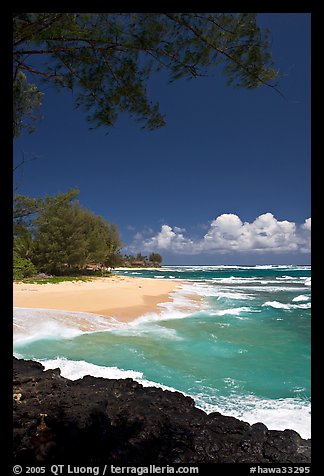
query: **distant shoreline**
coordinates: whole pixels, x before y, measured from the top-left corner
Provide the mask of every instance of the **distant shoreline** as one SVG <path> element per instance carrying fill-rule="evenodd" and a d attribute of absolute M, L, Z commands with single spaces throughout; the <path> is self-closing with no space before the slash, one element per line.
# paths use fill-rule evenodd
<path fill-rule="evenodd" d="M 136 266 L 132 267 L 120 267 L 112 268 L 111 272 L 125 270 L 150 270 L 163 271 L 164 269 L 164 267 L 163 266 L 159 267 L 145 267 Z"/>

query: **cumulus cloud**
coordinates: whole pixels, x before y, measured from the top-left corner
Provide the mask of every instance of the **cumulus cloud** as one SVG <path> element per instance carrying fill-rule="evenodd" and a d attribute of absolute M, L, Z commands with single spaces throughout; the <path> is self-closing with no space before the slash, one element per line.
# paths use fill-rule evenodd
<path fill-rule="evenodd" d="M 179 254 L 222 253 L 237 252 L 273 252 L 277 253 L 286 252 L 310 252 L 311 218 L 307 218 L 302 226 L 286 220 L 279 221 L 270 213 L 266 213 L 259 216 L 252 222 L 243 222 L 236 214 L 223 214 L 211 221 L 208 231 L 202 238 L 194 239 L 185 234 L 186 230 L 176 226 L 172 227 L 167 224 L 162 225 L 161 230 L 156 234 L 144 239 L 139 233 L 135 238 L 133 246 L 147 251 L 167 251 Z"/>
<path fill-rule="evenodd" d="M 205 236 L 203 245 L 210 249 L 215 249 L 237 251 L 244 251 L 248 250 L 261 251 L 265 249 L 276 251 L 294 251 L 298 249 L 298 244 L 296 238 L 296 224 L 286 221 L 279 221 L 269 212 L 258 217 L 251 223 L 241 221 L 238 216 L 230 214 L 224 214 L 218 217 L 211 223 L 211 227 Z"/>
<path fill-rule="evenodd" d="M 175 252 L 182 252 L 183 249 L 187 249 L 194 246 L 194 242 L 189 238 L 184 236 L 183 232 L 184 230 L 178 227 L 174 227 L 173 229 L 168 225 L 164 224 L 161 228 L 161 231 L 156 235 L 148 239 L 143 242 L 144 248 L 148 250 L 152 249 L 167 250 L 171 250 Z"/>
<path fill-rule="evenodd" d="M 311 251 L 311 218 L 307 218 L 301 228 L 301 240 L 302 238 L 300 251 L 305 253 Z"/>
<path fill-rule="evenodd" d="M 302 226 L 305 230 L 307 230 L 311 231 L 311 218 L 308 218 L 308 220 L 307 218 Z"/>

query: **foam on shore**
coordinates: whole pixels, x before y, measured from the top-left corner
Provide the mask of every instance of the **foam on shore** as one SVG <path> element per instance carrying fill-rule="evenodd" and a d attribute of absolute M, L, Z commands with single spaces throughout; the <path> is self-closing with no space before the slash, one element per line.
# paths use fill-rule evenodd
<path fill-rule="evenodd" d="M 212 397 L 202 394 L 191 394 L 180 392 L 194 399 L 197 407 L 202 409 L 207 413 L 220 412 L 224 415 L 233 416 L 252 424 L 259 422 L 263 423 L 271 430 L 279 430 L 292 429 L 298 432 L 304 438 L 310 438 L 311 434 L 310 430 L 311 408 L 309 403 L 301 398 L 294 398 L 264 399 L 253 396 L 240 396 L 234 393 L 229 397 Z M 156 387 L 171 391 L 180 391 L 174 388 L 166 386 L 162 384 L 145 379 L 143 373 L 130 370 L 126 370 L 115 367 L 108 367 L 96 365 L 83 361 L 73 361 L 62 358 L 39 360 L 46 369 L 60 368 L 62 376 L 71 380 L 76 380 L 81 378 L 86 375 L 91 375 L 95 377 L 102 377 L 112 379 L 121 379 L 132 378 L 145 387 Z"/>

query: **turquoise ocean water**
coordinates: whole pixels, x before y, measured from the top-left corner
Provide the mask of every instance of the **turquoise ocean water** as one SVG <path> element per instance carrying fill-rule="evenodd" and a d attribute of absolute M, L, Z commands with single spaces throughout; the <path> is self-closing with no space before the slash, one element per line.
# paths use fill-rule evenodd
<path fill-rule="evenodd" d="M 84 313 L 14 308 L 14 320 L 17 330 L 14 340 L 14 352 L 19 357 L 41 361 L 46 368 L 60 367 L 63 376 L 74 380 L 88 374 L 112 378 L 133 378 L 146 386 L 152 385 L 179 391 L 194 398 L 197 406 L 208 412 L 217 411 L 253 423 L 261 421 L 271 429 L 294 429 L 306 438 L 310 438 L 310 360 L 311 266 L 269 266 L 171 266 L 158 270 L 124 270 L 117 273 L 132 276 L 180 280 L 181 286 L 173 295 L 173 302 L 161 303 L 161 314 L 149 313 L 128 324 L 119 323 L 113 320 L 107 329 L 107 319 Z M 77 325 L 79 318 L 94 324 L 91 332 L 81 332 Z M 74 325 L 67 324 L 66 316 L 73 317 Z M 201 300 L 191 300 L 191 296 L 199 296 Z"/>

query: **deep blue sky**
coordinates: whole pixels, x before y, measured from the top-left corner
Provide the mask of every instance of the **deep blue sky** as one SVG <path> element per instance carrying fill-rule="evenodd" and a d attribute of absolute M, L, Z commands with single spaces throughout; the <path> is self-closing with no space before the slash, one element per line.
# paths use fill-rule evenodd
<path fill-rule="evenodd" d="M 310 208 L 310 15 L 293 13 L 259 14 L 259 25 L 271 29 L 273 54 L 280 77 L 280 88 L 286 99 L 267 87 L 250 91 L 228 87 L 220 71 L 216 69 L 213 77 L 167 84 L 165 74 L 156 74 L 149 84 L 150 97 L 159 101 L 161 112 L 166 114 L 167 126 L 157 131 L 145 131 L 128 116 L 122 116 L 113 128 L 90 131 L 83 112 L 74 108 L 72 94 L 65 92 L 57 93 L 47 86 L 42 112 L 44 116 L 33 135 L 25 134 L 14 142 L 14 160 L 19 163 L 23 151 L 27 158 L 38 157 L 17 172 L 18 193 L 34 197 L 56 194 L 77 186 L 81 192 L 79 198 L 82 205 L 118 225 L 124 242 L 131 245 L 135 233 L 141 233 L 146 240 L 159 232 L 163 224 L 187 229 L 183 234 L 194 241 L 201 239 L 217 216 L 224 214 L 236 214 L 244 222 L 253 222 L 259 215 L 270 212 L 278 221 L 287 220 L 300 225 L 311 215 Z M 309 254 L 297 252 L 292 253 L 254 252 L 220 254 L 216 252 L 190 255 L 178 255 L 165 249 L 160 251 L 167 264 L 286 263 L 309 263 Z M 138 234 L 138 247 L 141 240 Z"/>

